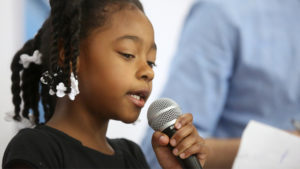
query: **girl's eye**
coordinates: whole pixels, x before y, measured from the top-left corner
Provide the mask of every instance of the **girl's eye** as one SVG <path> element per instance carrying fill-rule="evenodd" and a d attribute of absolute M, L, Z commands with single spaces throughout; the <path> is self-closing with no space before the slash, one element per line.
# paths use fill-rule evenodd
<path fill-rule="evenodd" d="M 155 63 L 151 61 L 147 61 L 148 65 L 152 68 L 157 66 L 156 65 Z"/>
<path fill-rule="evenodd" d="M 128 59 L 135 58 L 135 56 L 131 54 L 119 52 L 118 53 Z"/>

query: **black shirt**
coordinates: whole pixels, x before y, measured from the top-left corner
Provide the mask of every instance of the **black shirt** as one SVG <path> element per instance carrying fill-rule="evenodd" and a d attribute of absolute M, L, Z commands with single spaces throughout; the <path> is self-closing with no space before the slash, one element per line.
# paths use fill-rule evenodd
<path fill-rule="evenodd" d="M 114 155 L 106 155 L 100 152 L 87 147 L 81 144 L 81 142 L 56 129 L 41 124 L 33 129 L 23 129 L 11 140 L 6 149 L 3 159 L 2 168 L 9 168 L 10 164 L 17 162 L 23 162 L 35 168 L 107 168 L 105 169 L 113 168 L 117 169 L 130 168 L 144 169 L 149 167 L 141 150 L 138 145 L 131 141 L 124 139 L 108 139 L 109 144 L 112 146 L 115 152 Z"/>

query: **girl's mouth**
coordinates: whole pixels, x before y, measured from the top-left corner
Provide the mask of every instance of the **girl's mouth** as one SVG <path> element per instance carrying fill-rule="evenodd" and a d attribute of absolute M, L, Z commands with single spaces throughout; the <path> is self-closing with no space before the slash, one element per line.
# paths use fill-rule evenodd
<path fill-rule="evenodd" d="M 130 100 L 138 107 L 140 108 L 144 107 L 146 101 L 148 97 L 150 92 L 147 90 L 141 90 L 137 91 L 130 92 L 126 95 L 128 95 Z"/>

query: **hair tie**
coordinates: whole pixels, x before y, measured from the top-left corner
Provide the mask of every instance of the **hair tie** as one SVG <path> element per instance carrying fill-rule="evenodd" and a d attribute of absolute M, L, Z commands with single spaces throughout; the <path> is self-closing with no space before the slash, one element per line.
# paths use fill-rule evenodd
<path fill-rule="evenodd" d="M 34 63 L 38 65 L 40 65 L 42 61 L 41 60 L 42 54 L 37 50 L 35 50 L 33 54 L 31 55 L 33 56 L 31 56 L 27 54 L 23 54 L 20 56 L 20 60 L 19 63 L 23 65 L 24 68 L 28 68 L 30 64 L 30 63 Z"/>

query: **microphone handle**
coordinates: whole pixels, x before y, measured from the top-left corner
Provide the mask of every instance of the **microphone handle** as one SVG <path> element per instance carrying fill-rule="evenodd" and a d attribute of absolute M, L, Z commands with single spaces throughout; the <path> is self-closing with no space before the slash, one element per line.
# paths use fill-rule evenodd
<path fill-rule="evenodd" d="M 191 155 L 191 156 L 185 159 L 181 159 L 181 158 L 177 156 L 177 158 L 181 164 L 184 169 L 203 169 L 199 161 L 195 155 Z M 176 130 L 174 125 L 171 125 L 171 126 L 162 131 L 164 133 L 169 136 L 170 139 L 174 134 L 175 134 Z M 170 144 L 169 143 L 169 147 L 172 148 Z"/>

